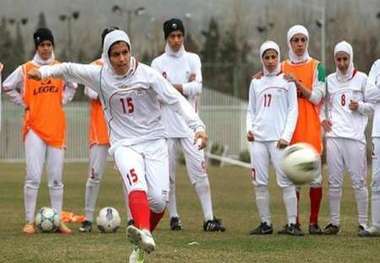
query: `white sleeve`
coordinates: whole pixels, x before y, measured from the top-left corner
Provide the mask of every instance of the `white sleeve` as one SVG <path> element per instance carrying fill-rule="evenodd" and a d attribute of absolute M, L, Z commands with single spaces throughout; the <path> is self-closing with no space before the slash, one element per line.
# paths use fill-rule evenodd
<path fill-rule="evenodd" d="M 372 66 L 369 73 L 367 81 L 367 83 L 364 96 L 367 101 L 373 103 L 379 103 L 380 101 L 380 60 L 377 60 Z"/>
<path fill-rule="evenodd" d="M 68 81 L 79 83 L 89 87 L 98 93 L 100 82 L 99 70 L 100 70 L 99 66 L 94 65 L 90 65 L 71 63 L 61 63 L 63 64 L 58 64 L 50 66 L 43 66 L 39 68 L 39 72 L 40 72 L 43 79 L 51 77 L 56 78 L 64 79 Z"/>
<path fill-rule="evenodd" d="M 285 127 L 282 134 L 281 139 L 283 139 L 287 142 L 290 143 L 291 140 L 295 129 L 298 117 L 298 111 L 297 92 L 296 87 L 294 83 L 292 82 L 293 83 L 289 83 L 288 96 L 288 113 L 287 115 Z"/>
<path fill-rule="evenodd" d="M 152 89 L 156 92 L 159 98 L 160 102 L 168 105 L 172 110 L 177 112 L 182 115 L 184 119 L 190 128 L 196 132 L 205 130 L 205 124 L 201 121 L 199 117 L 195 112 L 191 105 L 171 84 L 157 72 L 155 70 L 152 74 L 152 81 L 151 85 Z"/>
<path fill-rule="evenodd" d="M 194 58 L 193 64 L 191 67 L 192 69 L 191 74 L 195 74 L 195 80 L 185 83 L 182 84 L 183 90 L 183 94 L 190 97 L 195 96 L 201 94 L 202 90 L 202 77 L 201 66 L 201 62 L 198 56 L 197 55 L 195 60 Z"/>
<path fill-rule="evenodd" d="M 318 68 L 319 67 L 317 67 L 314 73 L 314 80 L 312 92 L 310 96 L 309 101 L 313 103 L 314 105 L 318 105 L 326 94 L 326 86 L 325 81 L 320 81 L 319 78 L 318 73 L 319 75 Z"/>
<path fill-rule="evenodd" d="M 256 101 L 253 81 L 252 80 L 250 85 L 249 92 L 249 96 L 247 113 L 246 122 L 246 127 L 247 133 L 252 130 L 252 122 L 254 118 L 255 112 L 254 112 Z"/>
<path fill-rule="evenodd" d="M 94 100 L 98 99 L 98 93 L 94 91 L 88 87 L 86 86 L 84 90 L 84 94 L 90 98 L 90 99 Z"/>
<path fill-rule="evenodd" d="M 63 101 L 62 101 L 64 105 L 71 101 L 72 101 L 73 98 L 77 90 L 78 85 L 76 84 L 78 83 L 70 82 L 66 81 L 65 84 L 63 96 Z"/>
<path fill-rule="evenodd" d="M 366 90 L 365 92 L 367 85 L 367 77 L 366 77 L 362 84 L 362 92 L 364 99 L 363 101 L 359 101 L 358 104 L 358 112 L 362 114 L 363 115 L 367 115 L 367 116 L 371 114 L 374 110 L 374 106 L 372 103 L 368 102 L 366 98 L 365 99 Z"/>
<path fill-rule="evenodd" d="M 22 66 L 18 66 L 15 71 L 12 72 L 4 81 L 2 85 L 2 89 L 6 95 L 10 97 L 10 101 L 18 105 L 20 105 L 24 106 L 23 95 L 22 97 L 23 92 L 24 76 Z"/>

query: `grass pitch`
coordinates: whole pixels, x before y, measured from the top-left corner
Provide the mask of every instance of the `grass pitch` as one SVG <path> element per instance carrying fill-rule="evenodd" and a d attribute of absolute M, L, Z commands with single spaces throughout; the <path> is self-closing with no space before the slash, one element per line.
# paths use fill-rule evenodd
<path fill-rule="evenodd" d="M 202 215 L 200 206 L 195 193 L 190 184 L 183 166 L 178 166 L 177 189 L 178 208 L 185 229 L 179 233 L 170 231 L 167 216 L 160 224 L 158 229 L 154 234 L 157 244 L 157 250 L 146 258 L 146 262 L 208 262 L 319 262 L 378 262 L 380 238 L 365 239 L 357 237 L 357 221 L 355 199 L 348 178 L 345 183 L 341 213 L 341 222 L 342 232 L 335 236 L 319 236 L 291 237 L 274 234 L 269 236 L 248 236 L 248 232 L 259 223 L 253 196 L 253 189 L 246 169 L 234 167 L 210 167 L 209 171 L 215 215 L 221 218 L 228 230 L 224 233 L 205 233 L 202 229 Z M 78 233 L 78 224 L 70 224 L 75 233 L 69 237 L 56 234 L 38 234 L 31 236 L 24 236 L 21 231 L 24 222 L 23 199 L 24 164 L 0 163 L 0 262 L 126 262 L 132 248 L 125 237 L 126 215 L 120 178 L 111 163 L 107 166 L 98 201 L 97 210 L 105 206 L 114 206 L 122 215 L 122 228 L 115 234 L 102 234 L 96 229 L 92 233 L 86 234 Z M 64 210 L 83 215 L 84 195 L 87 167 L 87 163 L 65 164 L 64 175 L 65 192 L 64 197 Z M 271 208 L 275 230 L 279 230 L 285 222 L 285 212 L 282 204 L 281 191 L 275 184 L 274 175 L 271 177 Z M 307 231 L 309 205 L 308 190 L 304 186 L 301 199 L 301 209 L 303 229 Z M 37 207 L 49 206 L 46 174 L 41 183 Z M 323 227 L 328 221 L 327 187 L 325 184 L 323 202 L 320 217 L 320 223 Z"/>

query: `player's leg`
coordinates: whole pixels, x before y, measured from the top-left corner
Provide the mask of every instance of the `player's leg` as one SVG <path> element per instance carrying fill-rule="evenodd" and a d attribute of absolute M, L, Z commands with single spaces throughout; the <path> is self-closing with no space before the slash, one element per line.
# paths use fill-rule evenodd
<path fill-rule="evenodd" d="M 369 236 L 380 236 L 380 138 L 376 137 L 372 139 L 372 184 L 371 210 L 372 222 L 372 226 L 368 229 L 360 232 L 359 235 L 364 237 Z"/>
<path fill-rule="evenodd" d="M 177 150 L 177 143 L 178 139 L 176 138 L 168 138 L 167 140 L 169 159 L 168 157 L 169 165 L 169 173 L 170 183 L 169 200 L 168 209 L 170 220 L 170 226 L 171 230 L 175 230 L 177 231 L 182 229 L 182 223 L 179 216 L 177 209 L 176 198 L 176 185 L 175 180 L 176 176 Z"/>
<path fill-rule="evenodd" d="M 64 186 L 62 182 L 63 167 L 64 157 L 64 149 L 57 148 L 49 146 L 47 146 L 47 164 L 48 184 L 50 199 L 52 208 L 56 210 L 59 215 L 61 214 L 63 202 L 63 196 Z M 73 232 L 61 221 L 57 232 L 65 234 L 70 234 Z"/>
<path fill-rule="evenodd" d="M 296 227 L 297 207 L 297 202 L 295 185 L 290 181 L 283 171 L 281 167 L 281 161 L 283 157 L 283 150 L 278 149 L 276 143 L 270 143 L 269 147 L 272 164 L 276 173 L 276 178 L 277 184 L 281 187 L 282 191 L 282 196 L 284 205 L 286 210 L 287 218 L 287 225 L 279 233 L 283 234 L 287 234 L 295 236 L 303 236 L 304 234 L 300 229 Z"/>
<path fill-rule="evenodd" d="M 46 144 L 31 130 L 25 135 L 25 152 L 26 170 L 26 174 L 24 186 L 24 196 L 25 216 L 26 224 L 23 231 L 28 234 L 32 234 L 35 233 L 34 222 L 35 210 L 37 201 L 38 191 L 41 179 L 45 157 L 46 151 Z"/>
<path fill-rule="evenodd" d="M 354 190 L 357 207 L 358 215 L 359 228 L 359 232 L 366 229 L 368 225 L 368 205 L 369 199 L 368 195 L 367 178 L 367 154 L 366 145 L 358 141 L 351 140 L 345 139 L 341 139 L 344 140 L 345 148 L 343 154 L 348 171 L 351 177 L 352 182 L 352 186 Z"/>
<path fill-rule="evenodd" d="M 326 143 L 326 154 L 328 170 L 328 180 L 329 186 L 328 193 L 330 216 L 330 220 L 328 225 L 324 229 L 324 234 L 338 234 L 340 227 L 340 206 L 342 194 L 343 181 L 344 163 L 343 157 L 342 153 L 344 149 L 341 139 L 327 138 Z"/>
<path fill-rule="evenodd" d="M 145 164 L 144 155 L 140 148 L 149 147 L 149 144 L 145 143 L 132 146 L 119 146 L 114 153 L 114 159 L 122 178 L 122 181 L 128 193 L 128 202 L 131 213 L 134 220 L 134 225 L 128 226 L 127 231 L 128 238 L 133 244 L 146 251 L 149 252 L 153 251 L 155 247 L 155 243 L 150 232 L 151 225 L 150 224 L 150 212 L 148 200 Z"/>
<path fill-rule="evenodd" d="M 89 152 L 89 159 L 88 178 L 86 183 L 85 202 L 85 213 L 86 221 L 84 221 L 78 231 L 85 232 L 90 232 L 92 229 L 92 224 L 94 217 L 95 208 L 98 195 L 100 188 L 100 183 L 103 176 L 105 166 L 108 153 L 108 145 L 101 145 L 95 144 L 90 147 Z"/>
<path fill-rule="evenodd" d="M 210 185 L 207 172 L 207 168 L 204 151 L 203 150 L 199 150 L 197 145 L 193 141 L 193 137 L 188 137 L 186 138 L 181 138 L 180 142 L 184 152 L 186 161 L 186 166 L 189 179 L 194 188 L 196 192 L 201 205 L 204 218 L 204 222 L 203 227 L 204 231 L 214 232 L 217 231 L 225 231 L 225 228 L 222 223 L 220 219 L 216 219 L 214 216 L 213 211 L 211 194 Z"/>
<path fill-rule="evenodd" d="M 250 231 L 249 235 L 264 234 L 272 234 L 273 232 L 270 209 L 270 198 L 268 188 L 268 182 L 269 150 L 267 147 L 266 143 L 254 141 L 251 145 L 250 151 L 251 155 L 251 180 L 254 186 L 255 194 L 256 204 L 260 218 L 260 225 L 254 229 Z"/>
<path fill-rule="evenodd" d="M 319 168 L 318 177 L 311 182 L 309 190 L 310 206 L 309 228 L 309 234 L 313 234 L 317 235 L 322 234 L 322 231 L 318 223 L 319 214 L 322 198 L 322 168 L 321 159 L 319 163 Z"/>

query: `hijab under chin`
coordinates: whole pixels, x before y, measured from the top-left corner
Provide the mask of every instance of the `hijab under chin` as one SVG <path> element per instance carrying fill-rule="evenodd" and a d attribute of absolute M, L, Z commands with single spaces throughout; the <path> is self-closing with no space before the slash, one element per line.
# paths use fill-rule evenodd
<path fill-rule="evenodd" d="M 169 45 L 170 44 L 166 43 L 165 48 L 165 53 L 169 55 L 170 56 L 176 57 L 180 57 L 185 53 L 185 49 L 183 43 L 181 46 L 179 50 L 178 51 L 174 51 Z"/>
<path fill-rule="evenodd" d="M 43 65 L 49 65 L 55 62 L 55 55 L 53 50 L 52 53 L 49 59 L 45 60 L 37 53 L 39 52 L 36 52 L 33 58 L 33 62 L 35 62 L 37 64 L 42 66 Z"/>

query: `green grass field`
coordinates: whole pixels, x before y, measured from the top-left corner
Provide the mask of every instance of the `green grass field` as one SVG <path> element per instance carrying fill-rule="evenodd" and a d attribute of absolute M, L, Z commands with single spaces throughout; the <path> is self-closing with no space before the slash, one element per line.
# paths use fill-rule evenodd
<path fill-rule="evenodd" d="M 356 210 L 353 193 L 347 177 L 344 192 L 344 198 L 341 211 L 342 232 L 337 236 L 317 236 L 293 237 L 276 235 L 254 237 L 247 234 L 249 230 L 256 226 L 259 222 L 253 197 L 253 190 L 249 179 L 247 170 L 235 167 L 210 167 L 209 172 L 214 204 L 215 215 L 222 218 L 227 230 L 223 233 L 206 233 L 201 229 L 202 223 L 201 210 L 194 191 L 190 185 L 182 165 L 178 170 L 178 183 L 177 188 L 179 209 L 185 229 L 182 233 L 169 231 L 167 216 L 154 234 L 157 244 L 157 250 L 146 258 L 146 262 L 316 262 L 378 262 L 380 239 L 363 239 L 356 236 L 357 226 Z M 98 209 L 104 206 L 113 206 L 119 210 L 123 218 L 123 227 L 115 234 L 101 234 L 97 230 L 89 234 L 78 233 L 78 224 L 69 224 L 75 230 L 72 236 L 64 236 L 57 234 L 38 234 L 31 236 L 24 236 L 21 231 L 24 222 L 23 201 L 23 192 L 24 164 L 0 163 L 0 262 L 126 262 L 132 248 L 125 237 L 126 212 L 122 195 L 121 181 L 112 164 L 108 165 L 98 201 Z M 83 215 L 84 192 L 87 166 L 84 162 L 79 164 L 66 164 L 64 172 L 65 193 L 64 198 L 64 210 Z M 281 192 L 272 179 L 270 190 L 274 225 L 276 231 L 285 223 L 285 214 L 281 199 Z M 309 206 L 308 190 L 304 188 L 302 194 L 302 215 L 303 229 L 306 230 Z M 44 175 L 39 195 L 38 207 L 49 205 L 46 176 Z M 321 226 L 328 222 L 326 190 L 320 217 Z M 195 246 L 190 244 L 196 242 Z"/>

